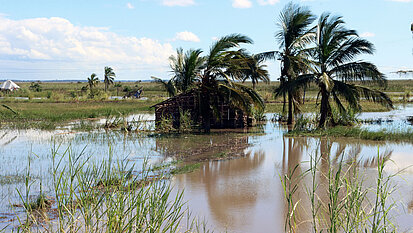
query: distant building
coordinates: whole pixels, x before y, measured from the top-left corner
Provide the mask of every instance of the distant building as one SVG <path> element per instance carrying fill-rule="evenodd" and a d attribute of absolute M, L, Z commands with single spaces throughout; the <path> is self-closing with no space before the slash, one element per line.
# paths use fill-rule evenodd
<path fill-rule="evenodd" d="M 0 87 L 0 90 L 5 91 L 13 91 L 19 89 L 20 89 L 20 87 L 12 81 L 10 80 L 5 81 Z"/>

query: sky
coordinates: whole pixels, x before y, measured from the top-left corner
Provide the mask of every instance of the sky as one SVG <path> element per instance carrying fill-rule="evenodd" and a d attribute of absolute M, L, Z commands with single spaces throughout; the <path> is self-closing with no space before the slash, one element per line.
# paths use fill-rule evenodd
<path fill-rule="evenodd" d="M 240 33 L 248 36 L 254 40 L 254 44 L 243 47 L 254 53 L 276 50 L 280 49 L 273 35 L 278 30 L 277 21 L 280 11 L 290 1 L 278 0 L 82 0 L 0 0 L 0 79 L 25 80 L 86 80 L 93 72 L 102 78 L 105 65 L 112 67 L 116 74 L 116 80 L 148 80 L 152 75 L 165 79 L 171 78 L 168 57 L 176 53 L 177 48 L 201 48 L 206 55 L 212 43 L 221 37 L 233 33 Z M 401 78 L 392 72 L 402 69 L 413 69 L 413 37 L 410 26 L 413 21 L 413 0 L 302 0 L 294 2 L 307 7 L 317 16 L 326 11 L 343 17 L 348 28 L 357 30 L 358 34 L 367 39 L 375 45 L 376 51 L 374 55 L 362 56 L 357 59 L 371 61 L 390 78 Z M 278 61 L 266 63 L 272 80 L 277 80 L 280 74 Z"/>

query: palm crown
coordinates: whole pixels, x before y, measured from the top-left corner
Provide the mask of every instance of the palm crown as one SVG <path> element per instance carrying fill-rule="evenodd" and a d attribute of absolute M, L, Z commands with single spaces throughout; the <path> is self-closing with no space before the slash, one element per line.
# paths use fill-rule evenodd
<path fill-rule="evenodd" d="M 112 68 L 106 66 L 104 69 L 104 77 L 105 91 L 107 91 L 108 86 L 114 83 L 114 79 L 116 76 L 116 75 Z"/>

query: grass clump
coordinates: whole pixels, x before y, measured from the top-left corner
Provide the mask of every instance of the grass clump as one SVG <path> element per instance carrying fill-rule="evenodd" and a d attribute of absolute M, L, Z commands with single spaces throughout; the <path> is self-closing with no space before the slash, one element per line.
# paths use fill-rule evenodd
<path fill-rule="evenodd" d="M 336 126 L 338 127 L 334 127 L 325 129 L 303 130 L 299 129 L 297 130 L 295 129 L 285 134 L 288 136 L 313 136 L 320 137 L 318 136 L 339 137 L 349 137 L 366 140 L 385 141 L 405 141 L 409 142 L 413 141 L 413 132 L 409 131 L 403 132 L 391 132 L 383 130 L 379 131 L 371 131 L 357 127 Z"/>
<path fill-rule="evenodd" d="M 171 170 L 170 174 L 175 175 L 179 174 L 190 173 L 201 168 L 201 163 L 189 163 L 191 164 L 186 164 L 182 166 L 177 167 Z"/>
<path fill-rule="evenodd" d="M 94 162 L 82 153 L 74 155 L 69 148 L 61 154 L 55 147 L 52 151 L 52 190 L 50 199 L 43 195 L 39 196 L 34 203 L 28 201 L 31 184 L 26 178 L 26 192 L 20 196 L 27 214 L 26 219 L 19 218 L 20 225 L 16 227 L 18 231 L 27 232 L 167 232 L 207 232 L 206 224 L 191 216 L 183 200 L 183 192 L 179 190 L 176 194 L 172 194 L 172 187 L 162 174 L 154 177 L 145 164 L 140 172 L 134 169 L 134 165 L 122 160 L 113 160 L 111 150 L 107 159 Z M 47 207 L 43 214 L 38 216 L 31 209 Z M 46 200 L 54 200 L 53 204 Z"/>
<path fill-rule="evenodd" d="M 285 232 L 298 232 L 303 229 L 299 224 L 306 224 L 306 232 L 325 232 L 329 233 L 342 232 L 396 232 L 396 227 L 392 222 L 390 213 L 395 206 L 395 202 L 390 201 L 390 195 L 395 191 L 395 187 L 392 183 L 392 177 L 398 174 L 388 175 L 384 174 L 384 168 L 388 158 L 377 155 L 377 173 L 375 187 L 365 187 L 366 175 L 360 174 L 357 161 L 344 161 L 344 155 L 342 155 L 340 160 L 333 163 L 322 151 L 320 157 L 317 153 L 310 158 L 310 165 L 309 169 L 301 173 L 299 172 L 298 165 L 294 168 L 289 170 L 286 174 L 280 177 L 281 182 L 284 192 L 284 198 L 286 203 L 285 228 Z M 301 186 L 304 186 L 306 195 L 304 198 L 308 198 L 310 210 L 306 209 L 310 219 L 303 219 L 300 215 L 303 209 L 308 207 L 301 206 L 304 199 L 296 198 Z"/>

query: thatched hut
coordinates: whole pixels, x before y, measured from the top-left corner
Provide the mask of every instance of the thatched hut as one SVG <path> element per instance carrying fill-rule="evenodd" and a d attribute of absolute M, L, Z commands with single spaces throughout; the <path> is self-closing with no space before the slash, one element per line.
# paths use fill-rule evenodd
<path fill-rule="evenodd" d="M 155 109 L 155 120 L 157 125 L 163 118 L 167 118 L 171 119 L 174 128 L 179 128 L 180 124 L 180 118 L 182 113 L 189 112 L 194 125 L 202 125 L 201 106 L 201 102 L 200 98 L 201 94 L 199 90 L 194 89 L 190 91 L 170 98 L 153 106 Z M 213 110 L 210 117 L 211 121 L 211 128 L 219 129 L 226 128 L 241 128 L 253 125 L 252 124 L 252 118 L 245 114 L 241 109 L 231 105 L 228 99 L 221 96 L 214 96 L 210 98 L 214 100 Z"/>

